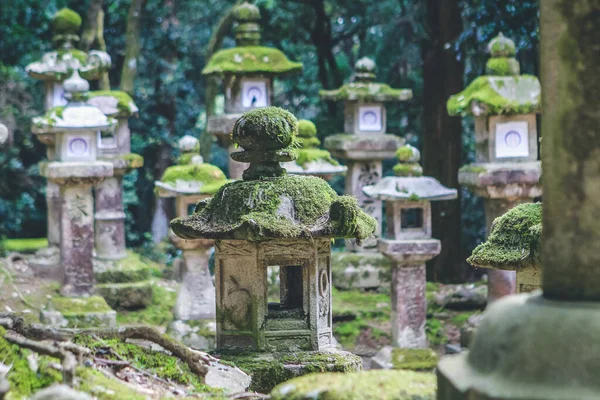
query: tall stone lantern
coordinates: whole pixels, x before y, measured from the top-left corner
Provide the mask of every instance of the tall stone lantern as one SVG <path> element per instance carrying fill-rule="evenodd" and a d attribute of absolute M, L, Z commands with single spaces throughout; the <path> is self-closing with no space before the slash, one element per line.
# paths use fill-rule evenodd
<path fill-rule="evenodd" d="M 457 190 L 442 186 L 435 178 L 422 176 L 422 169 L 419 164 L 420 154 L 416 148 L 406 145 L 397 151 L 399 162 L 394 169 L 396 176 L 384 178 L 375 185 L 363 187 L 363 191 L 368 196 L 384 202 L 387 222 L 387 230 L 385 237 L 378 240 L 378 249 L 393 262 L 391 289 L 392 293 L 392 343 L 395 347 L 412 348 L 427 348 L 425 328 L 427 310 L 426 291 L 426 262 L 438 255 L 441 250 L 441 241 L 432 238 L 431 213 L 431 201 L 451 200 L 457 198 Z"/>
<path fill-rule="evenodd" d="M 477 78 L 462 92 L 450 97 L 446 106 L 450 115 L 474 116 L 475 123 L 476 162 L 460 169 L 459 182 L 484 200 L 488 235 L 494 219 L 519 204 L 531 201 L 542 194 L 542 188 L 539 182 L 541 171 L 541 164 L 538 160 L 538 142 L 536 116 L 540 111 L 541 88 L 537 77 L 529 75 L 520 75 L 519 63 L 515 58 L 515 46 L 513 41 L 500 34 L 491 40 L 488 47 L 491 57 L 486 66 L 487 75 Z M 515 292 L 515 275 L 514 271 L 489 270 L 488 300 L 492 301 L 502 296 Z"/>
<path fill-rule="evenodd" d="M 110 131 L 115 129 L 117 121 L 106 116 L 97 108 L 85 103 L 85 95 L 89 87 L 88 82 L 81 78 L 76 68 L 69 79 L 63 81 L 68 102 L 66 106 L 52 107 L 44 116 L 33 118 L 32 129 L 36 134 L 53 135 L 56 146 L 56 160 L 41 164 L 40 169 L 42 175 L 59 186 L 61 199 L 60 218 L 60 261 L 62 276 L 61 294 L 66 297 L 52 302 L 54 308 L 42 312 L 42 319 L 52 324 L 65 325 L 71 323 L 80 325 L 91 318 L 96 323 L 115 325 L 115 315 L 102 298 L 81 299 L 91 296 L 94 292 L 94 273 L 92 260 L 94 244 L 94 212 L 92 186 L 113 175 L 113 167 L 111 163 L 98 161 L 97 131 Z"/>
<path fill-rule="evenodd" d="M 182 282 L 173 312 L 175 320 L 169 327 L 169 334 L 179 340 L 195 348 L 209 348 L 214 341 L 214 327 L 210 335 L 206 334 L 215 321 L 215 289 L 209 270 L 209 258 L 214 241 L 210 239 L 201 239 L 189 240 L 178 237 L 171 231 L 169 236 L 174 245 L 183 252 L 183 259 L 179 269 L 183 272 Z M 199 140 L 191 136 L 184 136 L 179 142 L 179 147 L 182 152 L 178 165 L 172 166 L 166 169 L 160 181 L 155 182 L 158 196 L 176 199 L 176 217 L 185 218 L 193 214 L 197 203 L 210 197 L 228 182 L 225 175 L 218 167 L 203 162 L 199 154 Z"/>
<path fill-rule="evenodd" d="M 46 112 L 53 107 L 66 105 L 64 82 L 69 76 L 71 69 L 78 69 L 80 74 L 87 80 L 97 79 L 111 67 L 111 57 L 105 52 L 93 50 L 88 53 L 79 50 L 75 47 L 79 39 L 78 32 L 82 23 L 81 16 L 72 10 L 65 8 L 59 11 L 53 16 L 52 23 L 54 32 L 53 41 L 54 50 L 44 54 L 41 59 L 26 66 L 25 70 L 32 78 L 42 80 L 44 84 L 44 105 Z M 53 270 L 58 261 L 58 253 L 54 250 L 58 248 L 60 237 L 59 227 L 60 221 L 60 207 L 59 187 L 49 180 L 46 188 L 47 212 L 47 233 L 49 245 L 49 249 L 42 251 L 40 255 L 33 260 L 34 267 L 42 274 L 53 274 L 44 269 Z M 48 135 L 34 132 L 39 140 L 46 145 L 48 160 L 52 161 L 57 159 L 54 140 L 55 135 Z"/>
<path fill-rule="evenodd" d="M 314 123 L 308 120 L 298 120 L 298 134 L 297 139 L 301 147 L 296 150 L 297 158 L 293 161 L 282 164 L 290 174 L 317 176 L 329 181 L 333 176 L 346 173 L 347 167 L 339 164 L 339 162 L 332 157 L 329 151 L 319 148 L 321 142 L 317 137 L 317 129 Z"/>
<path fill-rule="evenodd" d="M 397 150 L 403 143 L 403 139 L 387 132 L 386 103 L 406 101 L 412 98 L 412 91 L 408 89 L 395 89 L 384 83 L 375 82 L 376 64 L 372 59 L 363 58 L 357 61 L 353 78 L 349 83 L 335 90 L 319 92 L 321 99 L 332 101 L 342 101 L 344 105 L 344 133 L 328 136 L 325 140 L 325 147 L 338 159 L 343 160 L 348 169 L 345 178 L 345 193 L 357 197 L 359 204 L 364 211 L 375 218 L 378 222 L 376 237 L 381 236 L 382 202 L 367 196 L 362 191 L 363 187 L 377 183 L 382 177 L 382 160 L 394 157 Z M 386 275 L 389 267 L 388 262 L 377 250 L 377 239 L 373 238 L 365 241 L 361 249 L 351 240 L 346 240 L 346 252 L 336 252 L 334 261 L 335 283 L 339 288 L 350 287 L 367 288 L 380 286 L 383 282 L 382 275 Z"/>
<path fill-rule="evenodd" d="M 215 276 L 217 311 L 217 350 L 276 352 L 289 354 L 293 352 L 312 351 L 340 354 L 332 346 L 331 279 L 330 251 L 332 238 L 339 237 L 365 239 L 374 233 L 376 221 L 360 210 L 354 198 L 337 195 L 324 179 L 308 176 L 287 175 L 279 163 L 292 160 L 297 121 L 292 114 L 274 106 L 245 113 L 235 124 L 232 138 L 242 148 L 231 157 L 251 164 L 244 172 L 242 180 L 226 184 L 210 199 L 198 203 L 193 214 L 185 218 L 177 218 L 170 223 L 174 233 L 184 239 L 215 239 Z M 280 270 L 280 298 L 275 302 L 267 302 L 267 271 L 270 266 Z M 302 357 L 305 362 L 313 360 L 311 352 Z"/>
<path fill-rule="evenodd" d="M 235 47 L 218 51 L 211 57 L 202 73 L 207 76 L 217 78 L 221 81 L 225 96 L 225 114 L 210 116 L 207 122 L 207 133 L 215 135 L 221 144 L 229 148 L 230 153 L 235 151 L 231 137 L 234 124 L 242 113 L 257 108 L 271 106 L 273 99 L 273 78 L 301 73 L 302 64 L 290 61 L 281 51 L 275 48 L 260 46 L 261 30 L 259 23 L 261 17 L 259 8 L 245 1 L 232 10 L 235 24 L 234 31 L 236 42 Z M 247 166 L 232 159 L 229 162 L 229 177 L 235 179 L 241 178 L 242 172 Z"/>

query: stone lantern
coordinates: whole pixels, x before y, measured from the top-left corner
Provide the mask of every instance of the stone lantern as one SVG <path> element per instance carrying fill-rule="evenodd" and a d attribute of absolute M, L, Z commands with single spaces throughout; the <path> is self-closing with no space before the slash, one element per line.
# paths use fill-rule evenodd
<path fill-rule="evenodd" d="M 231 157 L 251 164 L 244 172 L 242 180 L 226 184 L 210 199 L 198 203 L 193 214 L 185 218 L 177 218 L 170 223 L 174 233 L 184 239 L 215 239 L 215 278 L 217 309 L 217 351 L 250 351 L 284 353 L 314 351 L 341 354 L 332 348 L 331 275 L 331 239 L 338 237 L 365 239 L 374 233 L 376 221 L 360 210 L 354 198 L 337 195 L 324 179 L 308 176 L 287 175 L 279 163 L 293 160 L 293 142 L 297 129 L 297 121 L 291 113 L 275 107 L 246 112 L 235 124 L 232 138 L 242 148 Z M 279 269 L 280 295 L 278 301 L 267 302 L 268 267 Z M 313 359 L 310 352 L 297 363 L 297 370 Z"/>
<path fill-rule="evenodd" d="M 173 312 L 175 320 L 169 327 L 169 333 L 174 337 L 195 348 L 207 348 L 212 347 L 210 342 L 214 342 L 214 328 L 211 335 L 200 335 L 199 331 L 208 331 L 215 321 L 215 289 L 209 270 L 209 258 L 214 241 L 210 239 L 201 239 L 189 240 L 183 239 L 170 232 L 169 236 L 174 245 L 183 252 L 183 261 L 179 269 L 183 274 L 182 283 L 178 293 L 176 304 Z M 207 163 L 203 163 L 199 153 L 199 140 L 191 136 L 184 136 L 179 142 L 179 147 L 182 152 L 178 165 L 172 166 L 166 169 L 161 180 L 154 182 L 159 196 L 169 198 L 175 198 L 176 206 L 176 216 L 181 219 L 192 215 L 198 202 L 209 198 L 227 182 L 225 174 L 217 167 Z M 195 321 L 194 326 L 190 326 L 191 321 Z"/>
<path fill-rule="evenodd" d="M 54 50 L 44 54 L 41 59 L 26 66 L 25 70 L 32 78 L 44 81 L 45 94 L 44 101 L 45 110 L 49 111 L 52 107 L 63 106 L 67 103 L 64 93 L 64 80 L 68 78 L 71 70 L 76 68 L 85 79 L 90 80 L 97 79 L 112 66 L 110 56 L 105 52 L 93 50 L 88 53 L 76 49 L 76 45 L 79 40 L 78 32 L 82 23 L 80 15 L 72 10 L 65 8 L 59 11 L 53 16 L 52 23 L 54 32 L 53 41 Z M 58 248 L 60 237 L 59 227 L 60 221 L 60 205 L 59 188 L 50 180 L 47 185 L 46 194 L 48 219 L 47 224 L 49 249 L 44 250 L 32 262 L 32 266 L 37 269 L 36 273 L 53 275 L 46 270 L 52 270 L 58 262 L 58 256 L 54 249 Z M 36 133 L 37 138 L 47 147 L 48 160 L 52 161 L 56 160 L 54 135 L 47 135 L 43 133 Z"/>
<path fill-rule="evenodd" d="M 529 202 L 543 193 L 539 180 L 542 166 L 538 160 L 538 141 L 536 123 L 536 114 L 540 112 L 540 84 L 537 77 L 529 75 L 519 75 L 519 64 L 515 57 L 515 46 L 513 41 L 500 34 L 490 42 L 488 48 L 491 54 L 486 67 L 487 75 L 477 78 L 462 92 L 450 97 L 446 106 L 450 115 L 474 116 L 475 123 L 476 162 L 460 169 L 459 182 L 477 195 L 484 198 L 488 235 L 494 219 L 520 203 Z M 513 271 L 489 270 L 488 300 L 492 301 L 506 294 L 515 293 L 515 276 Z"/>
<path fill-rule="evenodd" d="M 516 207 L 496 219 L 493 224 L 487 241 L 475 248 L 472 254 L 466 261 L 477 267 L 516 271 L 516 285 L 517 293 L 525 293 L 540 289 L 542 281 L 540 254 L 540 245 L 542 229 L 542 203 L 526 203 Z"/>
<path fill-rule="evenodd" d="M 381 235 L 382 201 L 367 197 L 362 190 L 364 186 L 376 184 L 382 177 L 382 160 L 395 157 L 395 152 L 403 143 L 403 139 L 387 132 L 387 123 L 385 103 L 406 101 L 413 97 L 410 89 L 395 89 L 384 83 L 375 82 L 376 63 L 370 59 L 362 58 L 356 63 L 354 75 L 351 82 L 335 90 L 320 92 L 320 97 L 325 100 L 334 101 L 344 101 L 344 133 L 328 136 L 325 140 L 325 146 L 335 157 L 344 161 L 348 168 L 345 178 L 345 194 L 356 196 L 362 209 L 378 221 L 376 237 Z M 336 252 L 334 261 L 335 285 L 342 288 L 349 286 L 361 288 L 378 287 L 383 283 L 381 277 L 389 267 L 388 262 L 377 250 L 377 242 L 375 238 L 365 241 L 360 250 L 353 241 L 346 241 L 346 252 Z"/>
<path fill-rule="evenodd" d="M 273 98 L 273 78 L 300 73 L 302 69 L 302 63 L 291 62 L 279 49 L 260 46 L 261 30 L 259 23 L 261 16 L 258 7 L 247 2 L 236 6 L 232 11 L 235 25 L 234 31 L 236 42 L 236 47 L 220 50 L 213 55 L 202 72 L 205 76 L 217 78 L 222 82 L 225 98 L 225 114 L 209 116 L 207 123 L 207 133 L 215 135 L 222 145 L 229 147 L 230 152 L 234 151 L 231 135 L 235 121 L 245 112 L 255 108 L 271 106 Z M 229 177 L 235 179 L 241 178 L 242 171 L 248 166 L 230 159 L 229 166 Z"/>
<path fill-rule="evenodd" d="M 329 181 L 333 176 L 345 173 L 347 168 L 335 160 L 327 150 L 318 148 L 321 143 L 317 136 L 317 129 L 314 123 L 308 120 L 298 120 L 298 134 L 297 139 L 301 147 L 296 150 L 297 158 L 293 161 L 282 164 L 290 174 L 317 176 Z"/>
<path fill-rule="evenodd" d="M 115 314 L 101 298 L 81 299 L 92 295 L 94 291 L 94 275 L 92 259 L 94 244 L 94 212 L 92 192 L 92 186 L 113 175 L 112 163 L 97 161 L 98 152 L 97 143 L 98 131 L 109 131 L 115 128 L 116 120 L 105 116 L 99 109 L 85 103 L 85 94 L 89 88 L 88 82 L 81 78 L 75 68 L 70 78 L 63 82 L 68 102 L 66 106 L 52 107 L 44 116 L 33 118 L 32 129 L 35 134 L 53 135 L 56 146 L 56 160 L 40 165 L 41 174 L 59 186 L 61 199 L 60 220 L 60 262 L 63 282 L 60 294 L 66 297 L 52 302 L 53 309 L 42 311 L 42 319 L 49 323 L 61 325 L 74 324 L 80 326 L 86 322 L 115 325 Z"/>
<path fill-rule="evenodd" d="M 422 169 L 419 164 L 420 154 L 416 148 L 406 145 L 397 151 L 399 162 L 394 169 L 396 176 L 384 178 L 375 185 L 364 187 L 363 191 L 368 196 L 384 202 L 387 222 L 387 231 L 385 237 L 378 240 L 378 250 L 393 261 L 392 278 L 392 342 L 394 346 L 408 348 L 425 348 L 427 344 L 425 329 L 427 306 L 426 295 L 426 262 L 438 255 L 441 250 L 441 241 L 431 238 L 431 201 L 451 200 L 457 197 L 457 189 L 450 189 L 442 185 L 435 178 L 422 176 Z"/>

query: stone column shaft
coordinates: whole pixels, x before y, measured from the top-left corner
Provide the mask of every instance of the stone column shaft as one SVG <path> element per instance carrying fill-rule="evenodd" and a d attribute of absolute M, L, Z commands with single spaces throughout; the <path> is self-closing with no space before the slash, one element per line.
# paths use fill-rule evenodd
<path fill-rule="evenodd" d="M 96 192 L 95 237 L 96 257 L 102 259 L 114 260 L 121 259 L 126 257 L 125 235 L 125 215 L 124 211 L 122 183 L 123 176 L 119 174 L 106 179 L 95 186 Z"/>
<path fill-rule="evenodd" d="M 48 180 L 46 188 L 47 214 L 47 238 L 49 247 L 58 247 L 60 244 L 60 219 L 61 205 L 60 186 L 53 182 L 49 181 Z"/>
<path fill-rule="evenodd" d="M 93 201 L 91 190 L 91 184 L 82 184 L 78 185 L 60 185 L 61 203 L 61 217 L 60 230 L 61 234 L 60 251 L 62 267 L 64 272 L 63 285 L 61 292 L 64 296 L 74 297 L 92 295 L 95 281 L 92 263 L 92 257 L 94 245 L 94 224 Z"/>
<path fill-rule="evenodd" d="M 183 250 L 184 268 L 182 283 L 178 293 L 176 304 L 173 311 L 175 319 L 182 320 L 192 320 L 215 319 L 216 315 L 215 288 L 209 270 L 210 246 L 209 248 L 191 249 L 187 249 Z"/>
<path fill-rule="evenodd" d="M 377 252 L 377 238 L 381 236 L 382 208 L 382 201 L 372 199 L 365 195 L 362 190 L 363 186 L 374 185 L 382 178 L 382 160 L 364 161 L 355 161 L 349 160 L 347 163 L 348 168 L 345 179 L 345 193 L 356 197 L 359 205 L 364 212 L 376 219 L 378 223 L 374 238 L 362 241 L 362 247 L 357 246 L 354 240 L 346 240 L 346 249 L 353 251 L 368 251 Z"/>
<path fill-rule="evenodd" d="M 425 289 L 426 285 L 426 269 L 425 264 L 415 265 L 406 265 L 396 262 L 393 268 L 392 275 L 392 344 L 394 347 L 409 348 L 427 348 L 427 341 L 425 332 L 425 328 L 427 309 L 427 305 Z"/>
<path fill-rule="evenodd" d="M 230 157 L 228 157 L 229 161 L 228 160 L 229 175 L 228 173 L 230 179 L 242 179 L 242 175 L 244 170 L 245 170 L 249 167 L 249 163 L 243 163 L 235 161 Z M 228 153 L 231 154 L 231 152 L 239 151 L 233 144 L 228 147 Z"/>

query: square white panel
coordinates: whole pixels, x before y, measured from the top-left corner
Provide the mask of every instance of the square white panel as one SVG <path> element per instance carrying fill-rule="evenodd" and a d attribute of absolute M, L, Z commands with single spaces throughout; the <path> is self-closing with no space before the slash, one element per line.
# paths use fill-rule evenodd
<path fill-rule="evenodd" d="M 64 97 L 64 88 L 62 82 L 57 82 L 53 84 L 52 89 L 52 107 L 61 106 L 67 105 L 67 101 Z"/>
<path fill-rule="evenodd" d="M 244 108 L 263 107 L 268 106 L 268 100 L 267 86 L 265 81 L 243 81 L 242 86 L 242 104 Z"/>
<path fill-rule="evenodd" d="M 496 138 L 496 158 L 527 157 L 529 156 L 529 149 L 528 126 L 527 121 L 511 121 L 513 122 L 500 123 L 496 124 L 496 130 L 495 134 Z"/>
<path fill-rule="evenodd" d="M 97 133 L 97 140 L 98 148 L 101 149 L 116 149 L 118 145 L 117 141 L 117 137 L 115 133 L 113 132 L 107 132 L 103 134 L 100 130 Z"/>
<path fill-rule="evenodd" d="M 70 158 L 89 158 L 91 155 L 92 147 L 91 138 L 83 136 L 75 135 L 64 135 L 65 146 L 66 156 Z"/>
<path fill-rule="evenodd" d="M 382 106 L 360 106 L 358 114 L 359 118 L 359 122 L 358 127 L 360 131 L 371 131 L 376 132 L 382 130 Z"/>

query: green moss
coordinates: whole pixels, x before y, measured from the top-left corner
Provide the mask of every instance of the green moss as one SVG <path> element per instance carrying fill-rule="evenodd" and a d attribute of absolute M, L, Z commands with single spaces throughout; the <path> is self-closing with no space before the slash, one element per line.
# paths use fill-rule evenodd
<path fill-rule="evenodd" d="M 490 234 L 487 241 L 475 248 L 472 254 L 467 260 L 471 265 L 488 268 L 495 268 L 509 270 L 517 270 L 529 266 L 540 265 L 540 245 L 542 230 L 542 203 L 528 203 L 519 205 L 494 220 Z"/>
<path fill-rule="evenodd" d="M 313 149 L 307 148 L 309 149 L 304 148 L 295 150 L 297 156 L 296 163 L 304 168 L 309 163 L 317 161 L 322 160 L 330 164 L 336 166 L 340 163 L 332 157 L 330 153 L 326 150 L 311 148 Z"/>
<path fill-rule="evenodd" d="M 333 313 L 333 317 L 337 319 L 342 319 L 346 317 L 359 316 L 367 319 L 378 318 L 388 318 L 391 311 L 391 304 L 390 295 L 386 293 L 380 293 L 371 291 L 347 290 L 338 290 L 332 287 L 332 295 L 333 301 L 332 305 Z"/>
<path fill-rule="evenodd" d="M 53 309 L 60 312 L 66 319 L 71 315 L 79 315 L 83 313 L 99 313 L 111 311 L 111 309 L 103 298 L 99 296 L 92 296 L 85 298 L 76 298 L 58 296 L 51 298 L 50 302 Z"/>
<path fill-rule="evenodd" d="M 540 111 L 540 85 L 537 77 L 529 75 L 521 75 L 519 76 L 481 76 L 475 79 L 464 91 L 450 97 L 447 103 L 447 110 L 450 115 L 472 115 L 472 103 L 477 103 L 482 109 L 482 114 L 495 115 L 536 113 Z"/>
<path fill-rule="evenodd" d="M 0 242 L 0 248 L 9 251 L 27 253 L 34 252 L 40 249 L 48 247 L 48 242 L 47 238 L 20 238 L 18 239 L 6 239 Z"/>
<path fill-rule="evenodd" d="M 117 100 L 117 108 L 120 114 L 127 116 L 132 115 L 139 110 L 131 97 L 127 92 L 115 90 L 101 90 L 99 91 L 90 91 L 87 95 L 88 99 L 96 97 L 111 97 Z"/>
<path fill-rule="evenodd" d="M 205 163 L 201 164 L 175 165 L 166 169 L 162 177 L 161 181 L 165 183 L 174 184 L 179 180 L 189 182 L 197 182 L 202 185 L 199 190 L 200 193 L 205 194 L 212 194 L 220 187 L 227 182 L 225 174 L 217 167 L 210 164 Z"/>
<path fill-rule="evenodd" d="M 100 372 L 92 368 L 78 367 L 76 371 L 80 383 L 79 384 L 78 390 L 88 393 L 98 400 L 120 400 L 124 399 L 131 400 L 144 400 L 148 398 L 144 395 L 140 394 L 132 388 L 121 383 L 116 379 L 110 379 Z"/>
<path fill-rule="evenodd" d="M 419 157 L 418 156 L 415 152 L 413 147 L 411 146 L 406 145 L 401 147 L 396 151 L 396 158 L 401 162 L 407 163 L 408 162 L 414 162 L 415 157 Z"/>
<path fill-rule="evenodd" d="M 460 168 L 459 172 L 470 173 L 474 173 L 479 174 L 487 172 L 487 168 L 480 166 L 476 164 L 469 164 L 471 165 L 467 165 Z"/>
<path fill-rule="evenodd" d="M 479 310 L 473 312 L 465 312 L 454 315 L 451 320 L 452 324 L 453 324 L 458 328 L 462 328 L 468 321 L 471 316 L 480 314 Z"/>
<path fill-rule="evenodd" d="M 97 283 L 123 283 L 143 281 L 150 279 L 151 264 L 156 264 L 149 261 L 142 260 L 140 255 L 128 250 L 126 258 L 111 263 L 110 268 L 103 268 L 95 267 L 95 275 Z"/>
<path fill-rule="evenodd" d="M 281 238 L 341 237 L 363 239 L 370 236 L 375 230 L 376 221 L 359 208 L 355 198 L 346 196 L 338 196 L 335 192 L 324 180 L 315 177 L 285 176 L 260 180 L 231 182 L 221 187 L 212 199 L 199 202 L 194 214 L 183 219 L 177 218 L 170 223 L 175 233 L 184 238 L 195 238 L 234 239 L 257 241 Z"/>
<path fill-rule="evenodd" d="M 95 286 L 95 292 L 104 298 L 111 307 L 117 310 L 144 308 L 151 304 L 154 285 L 151 281 L 139 281 L 141 282 L 123 283 L 115 283 L 99 284 Z"/>
<path fill-rule="evenodd" d="M 393 368 L 399 370 L 426 371 L 432 371 L 436 368 L 438 361 L 438 355 L 433 349 L 412 349 L 396 348 L 392 350 L 392 360 Z"/>
<path fill-rule="evenodd" d="M 88 57 L 87 53 L 77 49 L 58 49 L 57 51 L 58 59 L 63 60 L 67 55 L 74 59 L 78 60 L 81 64 L 85 65 L 87 62 Z M 65 74 L 65 79 L 67 76 L 67 74 Z"/>
<path fill-rule="evenodd" d="M 135 169 L 143 167 L 144 163 L 144 159 L 141 155 L 134 153 L 127 153 L 129 154 L 120 155 L 119 157 L 126 161 L 128 168 Z"/>
<path fill-rule="evenodd" d="M 165 326 L 173 320 L 172 310 L 176 301 L 177 292 L 158 285 L 154 285 L 152 293 L 152 299 L 150 305 L 144 309 L 136 311 L 120 311 L 117 315 L 117 321 L 119 325 L 130 325 L 145 324 L 157 326 Z"/>
<path fill-rule="evenodd" d="M 306 149 L 316 148 L 320 146 L 321 142 L 317 137 L 303 138 L 305 137 L 297 137 L 297 140 L 301 148 Z"/>
<path fill-rule="evenodd" d="M 501 33 L 500 33 L 490 41 L 488 45 L 488 50 L 491 54 L 492 57 L 514 57 L 516 53 L 516 47 L 514 43 L 511 39 L 507 38 Z"/>
<path fill-rule="evenodd" d="M 249 74 L 281 75 L 301 72 L 303 64 L 291 61 L 278 49 L 260 46 L 245 46 L 231 48 L 219 51 L 212 56 L 208 64 L 201 72 L 205 75 L 223 75 L 234 74 L 238 75 Z"/>
<path fill-rule="evenodd" d="M 317 130 L 316 126 L 313 122 L 309 120 L 302 119 L 298 121 L 298 136 L 304 138 L 312 138 L 316 136 L 317 134 Z"/>
<path fill-rule="evenodd" d="M 310 375 L 297 378 L 281 384 L 274 388 L 270 395 L 273 400 L 302 400 L 306 399 L 331 400 L 343 399 L 348 400 L 360 400 L 364 399 L 381 400 L 434 400 L 436 396 L 436 380 L 435 375 L 421 372 L 373 370 L 364 372 L 347 374 L 337 374 L 331 373 Z"/>
<path fill-rule="evenodd" d="M 446 344 L 449 340 L 445 332 L 444 327 L 441 321 L 437 319 L 433 318 L 429 318 L 426 320 L 425 333 L 430 346 L 437 346 Z"/>
<path fill-rule="evenodd" d="M 520 72 L 520 67 L 518 62 L 515 58 L 503 57 L 489 59 L 486 64 L 486 74 L 490 75 L 505 76 L 518 75 Z"/>
<path fill-rule="evenodd" d="M 320 97 L 325 100 L 336 101 L 346 101 L 344 100 L 371 102 L 404 101 L 412 98 L 412 90 L 408 89 L 395 89 L 384 83 L 364 82 L 352 82 L 342 86 L 336 90 L 323 90 L 319 92 Z"/>
<path fill-rule="evenodd" d="M 54 14 L 52 21 L 52 25 L 55 33 L 63 33 L 76 34 L 79 30 L 81 26 L 82 22 L 81 16 L 76 12 L 68 8 L 63 8 Z"/>
<path fill-rule="evenodd" d="M 233 129 L 233 140 L 246 150 L 258 150 L 264 152 L 264 150 L 278 150 L 286 148 L 293 144 L 298 133 L 298 121 L 293 114 L 288 111 L 278 107 L 266 107 L 257 109 L 244 113 L 236 122 Z"/>
<path fill-rule="evenodd" d="M 259 8 L 256 6 L 247 2 L 243 2 L 243 3 L 233 8 L 232 13 L 235 20 L 239 22 L 248 21 L 259 21 L 261 17 Z"/>
<path fill-rule="evenodd" d="M 417 177 L 422 176 L 423 171 L 421 166 L 416 163 L 404 164 L 398 163 L 393 168 L 394 174 L 397 176 L 402 176 L 406 177 L 410 176 Z"/>
<path fill-rule="evenodd" d="M 179 156 L 177 160 L 177 164 L 180 165 L 188 165 L 192 163 L 192 160 L 194 156 L 198 155 L 197 153 L 193 153 L 189 152 L 191 153 L 184 153 Z"/>

